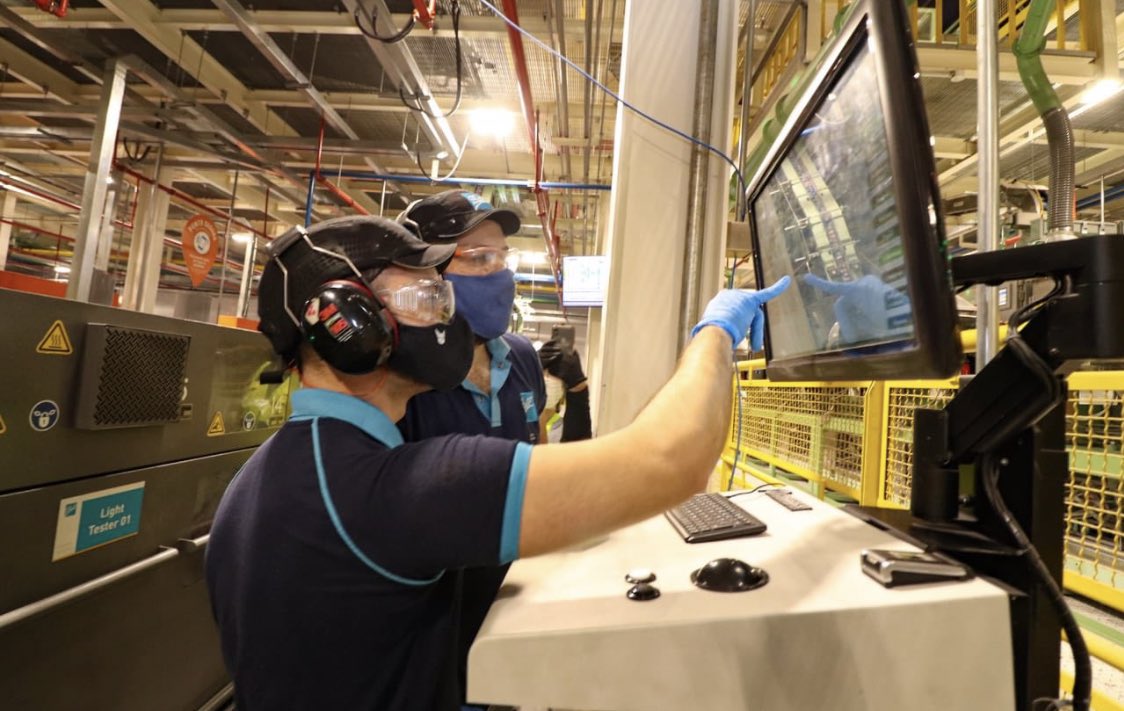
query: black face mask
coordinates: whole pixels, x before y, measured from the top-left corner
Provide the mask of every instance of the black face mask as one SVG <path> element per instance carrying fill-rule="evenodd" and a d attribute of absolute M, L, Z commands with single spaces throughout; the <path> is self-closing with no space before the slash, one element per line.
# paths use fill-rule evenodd
<path fill-rule="evenodd" d="M 438 390 L 449 390 L 461 384 L 468 374 L 473 361 L 475 340 L 471 327 L 462 315 L 456 314 L 451 323 L 427 327 L 398 326 L 398 345 L 387 362 L 388 366 L 394 370 Z"/>

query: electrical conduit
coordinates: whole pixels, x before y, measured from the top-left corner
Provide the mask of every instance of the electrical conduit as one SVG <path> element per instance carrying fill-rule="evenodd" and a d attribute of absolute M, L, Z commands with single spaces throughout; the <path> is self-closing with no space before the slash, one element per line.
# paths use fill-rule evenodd
<path fill-rule="evenodd" d="M 1045 33 L 1049 22 L 1055 11 L 1056 0 L 1033 0 L 1028 11 L 1026 20 L 1013 49 L 1020 77 L 1045 126 L 1051 157 L 1049 197 L 1048 238 L 1068 238 L 1073 236 L 1075 184 L 1075 165 L 1073 132 L 1068 112 L 1061 103 L 1042 65 L 1041 54 L 1046 45 Z"/>

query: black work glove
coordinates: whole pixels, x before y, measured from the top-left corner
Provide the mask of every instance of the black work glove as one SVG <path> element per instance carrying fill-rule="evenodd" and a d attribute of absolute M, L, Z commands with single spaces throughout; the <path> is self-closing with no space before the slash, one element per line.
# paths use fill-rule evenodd
<path fill-rule="evenodd" d="M 577 352 L 564 353 L 556 341 L 552 340 L 545 343 L 538 352 L 539 358 L 544 371 L 562 380 L 568 390 L 573 389 L 587 380 L 582 368 L 580 358 Z"/>

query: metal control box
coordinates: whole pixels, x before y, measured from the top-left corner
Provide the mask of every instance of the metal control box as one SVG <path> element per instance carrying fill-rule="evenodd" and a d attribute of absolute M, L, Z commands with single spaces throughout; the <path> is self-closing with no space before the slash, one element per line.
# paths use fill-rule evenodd
<path fill-rule="evenodd" d="M 226 486 L 258 446 L 287 419 L 292 380 L 263 386 L 258 375 L 272 363 L 268 341 L 257 333 L 0 289 L 0 308 L 4 324 L 0 348 L 0 567 L 4 571 L 0 588 L 0 704 L 6 708 L 65 709 L 97 707 L 121 709 L 198 709 L 228 685 L 203 577 L 203 553 L 214 512 Z"/>

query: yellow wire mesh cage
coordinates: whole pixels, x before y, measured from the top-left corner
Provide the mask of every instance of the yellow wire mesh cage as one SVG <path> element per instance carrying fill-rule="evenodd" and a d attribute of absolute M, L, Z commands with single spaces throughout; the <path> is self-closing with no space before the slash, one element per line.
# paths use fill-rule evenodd
<path fill-rule="evenodd" d="M 885 404 L 886 422 L 882 447 L 881 467 L 878 505 L 893 508 L 905 508 L 909 506 L 912 475 L 913 421 L 914 411 L 918 409 L 942 409 L 956 393 L 955 381 L 917 381 L 913 382 L 887 382 L 885 392 Z"/>

